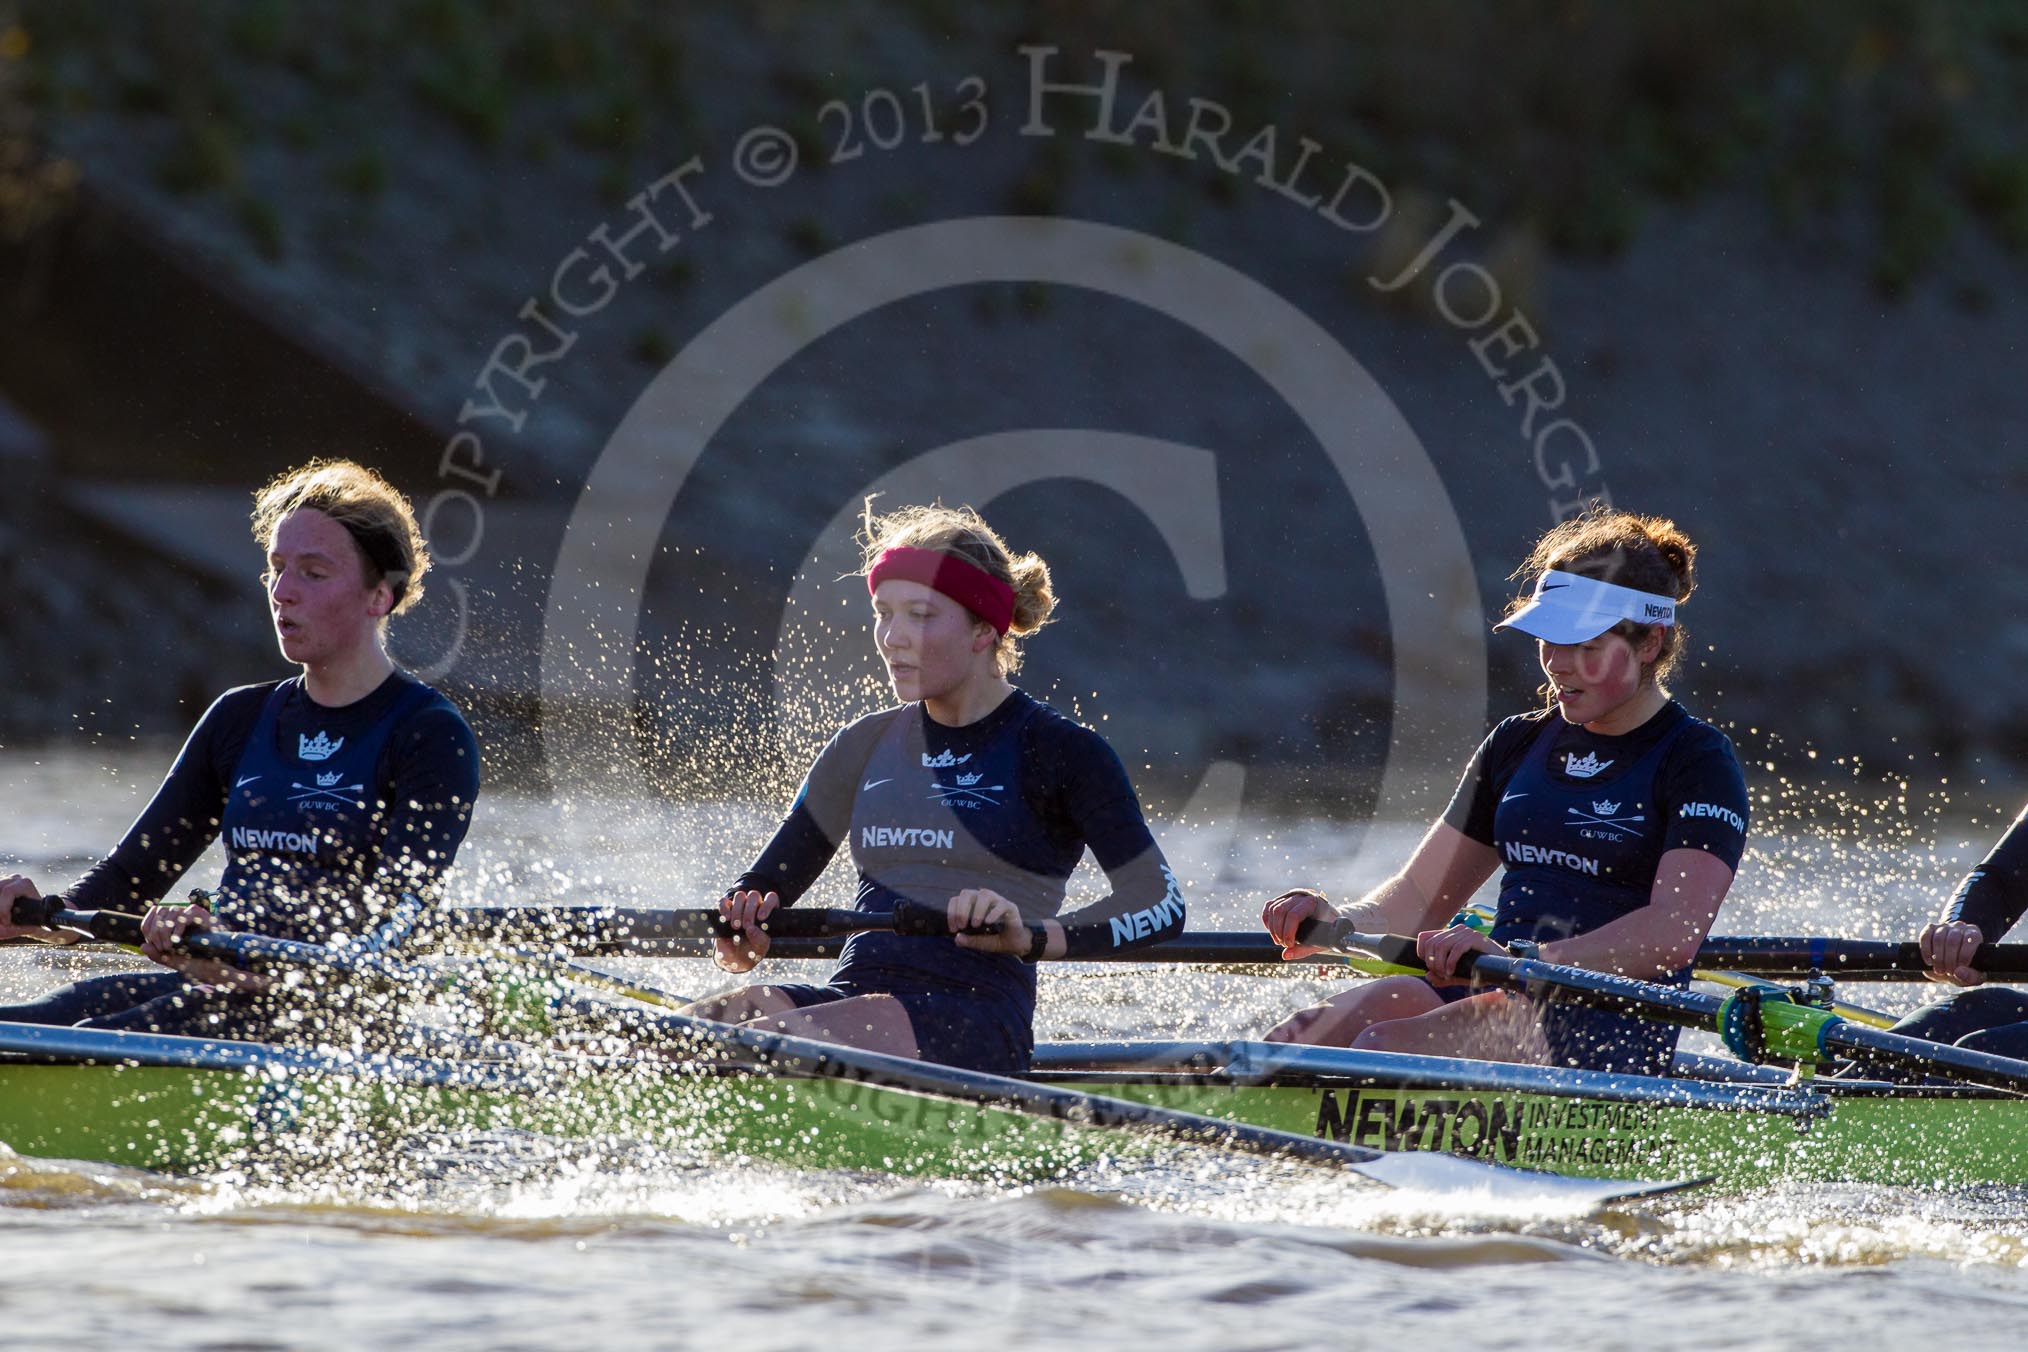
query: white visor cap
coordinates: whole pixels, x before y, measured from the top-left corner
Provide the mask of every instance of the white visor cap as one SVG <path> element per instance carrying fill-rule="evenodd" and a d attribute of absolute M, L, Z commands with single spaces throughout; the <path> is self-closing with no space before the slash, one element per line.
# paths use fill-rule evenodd
<path fill-rule="evenodd" d="M 1592 640 L 1622 621 L 1665 626 L 1674 625 L 1675 599 L 1557 570 L 1548 570 L 1542 575 L 1531 598 L 1521 609 L 1495 626 L 1495 630 L 1512 628 L 1551 643 L 1576 644 Z"/>

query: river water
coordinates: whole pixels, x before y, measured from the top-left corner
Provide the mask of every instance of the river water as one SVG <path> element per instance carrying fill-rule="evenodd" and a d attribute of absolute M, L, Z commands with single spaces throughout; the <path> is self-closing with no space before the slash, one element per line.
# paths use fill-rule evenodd
<path fill-rule="evenodd" d="M 318 1181 L 188 1179 L 0 1155 L 0 1347 L 15 1348 L 558 1348 L 1050 1346 L 1124 1340 L 1176 1349 L 1319 1347 L 1902 1348 L 1923 1332 L 1961 1349 L 2028 1343 L 2028 1194 L 1793 1185 L 1742 1196 L 1684 1194 L 1589 1216 L 1452 1209 L 1338 1176 L 1192 1152 L 1034 1187 L 912 1181 L 840 1171 L 716 1167 L 707 1159 L 537 1141 L 438 1141 Z M 2000 827 L 1999 807 L 1887 782 L 1784 788 L 1757 809 L 1767 825 L 1719 922 L 1719 931 L 1904 936 Z M 769 827 L 772 809 L 752 804 L 589 804 L 571 812 L 498 794 L 484 806 L 463 860 L 463 895 L 491 900 L 622 896 L 672 906 L 711 896 Z M 1038 1035 L 1228 1036 L 1255 1033 L 1333 985 L 1315 975 L 1083 968 L 1045 972 Z M 1414 841 L 1414 827 L 1373 828 L 1373 849 L 1326 822 L 1257 822 L 1238 832 L 1168 825 L 1159 831 L 1192 899 L 1192 928 L 1245 928 L 1261 897 L 1297 879 L 1349 892 L 1385 873 Z M 56 887 L 116 837 L 169 758 L 160 750 L 61 756 L 0 751 L 0 865 Z M 117 958 L 0 952 L 0 999 L 13 999 Z M 702 992 L 723 983 L 704 962 L 639 962 L 665 988 Z M 1924 991 L 1886 986 L 1845 993 L 1888 1009 L 1906 1008 Z"/>

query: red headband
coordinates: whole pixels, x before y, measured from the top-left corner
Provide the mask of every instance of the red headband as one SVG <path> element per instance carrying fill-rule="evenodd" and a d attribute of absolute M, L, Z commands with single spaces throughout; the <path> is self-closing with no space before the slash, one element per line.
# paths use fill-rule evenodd
<path fill-rule="evenodd" d="M 927 549 L 903 546 L 886 549 L 867 575 L 870 595 L 885 579 L 903 579 L 924 585 L 960 603 L 1004 637 L 1012 623 L 1016 596 L 1013 587 L 962 558 Z"/>

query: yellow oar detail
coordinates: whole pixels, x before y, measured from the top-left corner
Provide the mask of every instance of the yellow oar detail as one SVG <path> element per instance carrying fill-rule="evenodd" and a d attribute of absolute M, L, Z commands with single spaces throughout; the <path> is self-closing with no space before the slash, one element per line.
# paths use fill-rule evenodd
<path fill-rule="evenodd" d="M 1753 987 L 1772 990 L 1787 990 L 1778 983 L 1744 973 L 1698 969 L 1692 973 L 1695 979 L 1734 989 Z M 1831 1006 L 1831 1012 L 1850 1022 L 1880 1029 L 1890 1028 L 1899 1020 L 1895 1017 L 1876 1010 L 1835 1000 Z"/>

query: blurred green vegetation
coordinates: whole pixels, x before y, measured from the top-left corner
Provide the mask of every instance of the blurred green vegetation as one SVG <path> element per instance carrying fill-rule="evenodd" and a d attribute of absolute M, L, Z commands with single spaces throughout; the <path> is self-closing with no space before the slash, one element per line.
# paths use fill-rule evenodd
<path fill-rule="evenodd" d="M 78 180 L 77 168 L 72 162 L 43 154 L 32 106 L 43 97 L 39 73 L 27 60 L 33 41 L 12 14 L 0 8 L 0 241 L 15 243 L 32 234 L 66 210 L 73 199 Z"/>
<path fill-rule="evenodd" d="M 1209 4 L 1178 23 L 1176 10 L 1102 2 L 1045 4 L 1023 36 L 1073 52 L 1095 40 L 1133 52 L 1143 78 L 1172 91 L 1202 91 L 1228 104 L 1240 129 L 1274 122 L 1343 149 L 1390 184 L 1461 199 L 1484 218 L 1527 224 L 1556 251 L 1606 257 L 1622 249 L 1653 213 L 1724 190 L 1751 190 L 1783 224 L 1801 231 L 1840 217 L 1870 227 L 1872 281 L 1892 296 L 1929 270 L 1963 227 L 1983 228 L 2017 254 L 2028 243 L 2028 7 L 2015 0 L 1847 0 L 1838 4 L 1785 0 L 1533 0 L 1496 4 L 1425 0 L 1412 4 Z"/>
<path fill-rule="evenodd" d="M 1024 5 L 895 0 L 891 3 L 670 5 L 652 0 L 235 0 L 153 0 L 120 6 L 29 0 L 20 5 L 19 97 L 49 118 L 88 110 L 167 126 L 154 172 L 174 192 L 230 194 L 264 254 L 284 238 L 250 202 L 246 157 L 263 140 L 330 161 L 334 188 L 366 200 L 397 189 L 399 157 L 353 143 L 359 103 L 371 100 L 375 129 L 396 145 L 404 116 L 437 123 L 502 164 L 550 162 L 561 142 L 595 158 L 606 197 L 632 179 L 636 156 L 670 130 L 693 131 L 697 105 L 734 103 L 760 114 L 792 96 L 799 112 L 871 80 L 905 87 L 927 74 L 918 57 L 895 66 L 896 34 L 948 59 L 951 73 L 992 66 L 1005 86 L 1024 68 L 1013 47 L 1027 41 L 1059 47 L 1064 78 L 1093 74 L 1092 49 L 1130 51 L 1132 86 L 1225 103 L 1241 136 L 1275 123 L 1287 144 L 1305 134 L 1405 191 L 1464 200 L 1483 218 L 1525 228 L 1564 254 L 1612 256 L 1659 211 L 1721 192 L 1751 192 L 1788 229 L 1862 228 L 1872 283 L 1894 296 L 1933 270 L 1962 230 L 1980 229 L 2016 254 L 2028 247 L 2028 5 L 2015 0 L 1703 0 L 1554 0 L 1148 4 L 1143 0 L 1042 0 Z M 1052 211 L 1079 176 L 1140 174 L 1140 161 L 1056 137 L 1003 192 L 1011 210 Z M 703 25 L 715 44 L 741 32 L 768 80 L 758 89 L 696 56 Z M 1240 197 L 1230 176 L 1178 164 L 1174 172 L 1200 173 L 1212 204 Z"/>

